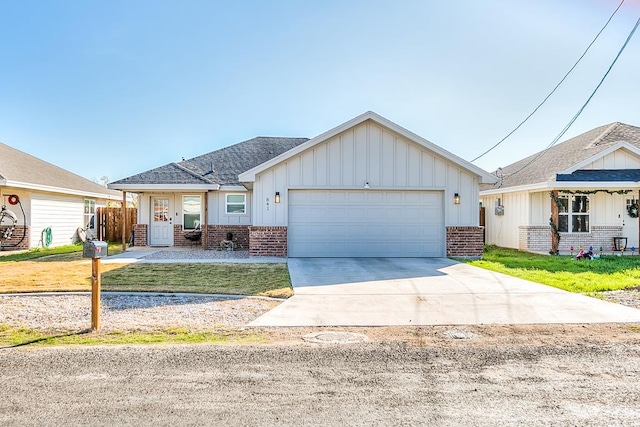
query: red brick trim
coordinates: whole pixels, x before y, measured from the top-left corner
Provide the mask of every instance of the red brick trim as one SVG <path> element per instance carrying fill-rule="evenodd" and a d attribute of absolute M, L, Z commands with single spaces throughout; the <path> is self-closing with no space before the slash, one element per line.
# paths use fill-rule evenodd
<path fill-rule="evenodd" d="M 148 226 L 147 224 L 134 224 L 133 228 L 134 232 L 134 246 L 148 246 L 147 234 Z"/>
<path fill-rule="evenodd" d="M 201 234 L 200 239 L 196 240 L 190 240 L 185 237 L 187 233 L 191 233 L 191 230 L 185 231 L 183 229 L 183 224 L 174 224 L 174 240 L 173 247 L 180 247 L 203 248 L 204 240 Z"/>
<path fill-rule="evenodd" d="M 483 253 L 483 235 L 484 227 L 474 226 L 451 226 L 446 228 L 446 257 L 480 258 Z"/>
<path fill-rule="evenodd" d="M 266 256 L 287 257 L 287 227 L 283 226 L 251 226 L 249 229 L 249 256 Z"/>
<path fill-rule="evenodd" d="M 235 243 L 235 248 L 245 250 L 249 248 L 249 225 L 210 225 L 207 227 L 208 237 L 208 249 L 219 249 L 221 240 L 226 240 L 227 234 L 230 231 L 233 235 L 233 240 Z"/>
<path fill-rule="evenodd" d="M 16 225 L 10 238 L 2 241 L 1 250 L 5 251 L 14 250 L 28 250 L 30 247 L 30 241 L 29 228 L 28 226 Z M 10 227 L 6 226 L 0 226 L 0 235 L 3 235 L 4 231 Z M 18 244 L 18 243 L 23 236 L 25 232 L 23 241 Z"/>

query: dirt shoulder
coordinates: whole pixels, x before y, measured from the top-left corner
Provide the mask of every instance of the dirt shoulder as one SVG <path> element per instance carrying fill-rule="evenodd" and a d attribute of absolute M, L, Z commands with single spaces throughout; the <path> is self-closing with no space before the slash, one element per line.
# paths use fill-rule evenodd
<path fill-rule="evenodd" d="M 404 343 L 416 347 L 454 348 L 519 346 L 528 347 L 582 344 L 601 345 L 624 343 L 635 344 L 640 342 L 640 324 L 550 324 L 546 325 L 492 325 L 464 326 L 376 327 L 324 327 L 302 328 L 251 328 L 251 330 L 263 334 L 271 345 L 305 345 L 304 337 L 309 334 L 321 332 L 349 332 L 367 335 L 369 343 L 386 344 Z"/>

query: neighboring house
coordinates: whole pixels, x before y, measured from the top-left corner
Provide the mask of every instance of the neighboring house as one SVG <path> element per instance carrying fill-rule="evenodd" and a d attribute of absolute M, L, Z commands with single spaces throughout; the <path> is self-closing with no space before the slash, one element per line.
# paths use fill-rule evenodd
<path fill-rule="evenodd" d="M 10 216 L 6 214 L 0 225 L 0 245 L 3 250 L 36 248 L 44 245 L 55 246 L 71 244 L 77 239 L 77 228 L 93 224 L 93 216 L 97 207 L 105 205 L 108 200 L 123 200 L 120 192 L 111 190 L 42 160 L 4 144 L 0 143 L 0 204 L 13 213 L 16 221 L 12 223 Z M 14 229 L 9 238 L 7 229 Z"/>
<path fill-rule="evenodd" d="M 569 253 L 573 245 L 574 250 L 593 248 L 598 252 L 601 246 L 605 251 L 612 249 L 615 237 L 627 237 L 627 248 L 639 247 L 637 208 L 640 186 L 640 128 L 622 123 L 613 123 L 592 130 L 557 145 L 548 150 L 528 157 L 497 171 L 498 182 L 493 185 L 481 186 L 481 203 L 486 209 L 486 243 L 535 252 Z"/>
<path fill-rule="evenodd" d="M 232 232 L 236 247 L 248 249 L 251 256 L 329 257 L 404 257 L 481 256 L 483 229 L 479 225 L 478 199 L 480 183 L 495 183 L 495 177 L 373 112 L 367 112 L 312 139 L 259 137 L 191 159 L 173 163 L 111 183 L 109 188 L 139 193 L 138 223 L 135 227 L 135 245 L 180 246 L 192 244 L 187 238 L 202 228 L 201 240 L 196 243 L 206 248 L 218 248 L 228 232 Z"/>

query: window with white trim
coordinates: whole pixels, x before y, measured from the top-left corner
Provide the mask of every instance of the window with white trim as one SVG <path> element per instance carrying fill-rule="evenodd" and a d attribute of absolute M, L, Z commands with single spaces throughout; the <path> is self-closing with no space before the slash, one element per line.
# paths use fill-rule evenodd
<path fill-rule="evenodd" d="M 86 229 L 95 229 L 95 221 L 96 205 L 96 201 L 91 199 L 84 199 L 84 224 Z"/>
<path fill-rule="evenodd" d="M 575 195 L 571 196 L 560 196 L 558 199 L 558 232 L 588 233 L 590 230 L 589 220 L 590 215 L 589 210 L 590 201 L 588 196 L 580 195 Z"/>
<path fill-rule="evenodd" d="M 226 194 L 226 214 L 246 214 L 246 194 Z"/>
<path fill-rule="evenodd" d="M 183 230 L 192 230 L 197 229 L 201 227 L 201 214 L 202 210 L 201 195 L 184 195 L 183 198 Z"/>

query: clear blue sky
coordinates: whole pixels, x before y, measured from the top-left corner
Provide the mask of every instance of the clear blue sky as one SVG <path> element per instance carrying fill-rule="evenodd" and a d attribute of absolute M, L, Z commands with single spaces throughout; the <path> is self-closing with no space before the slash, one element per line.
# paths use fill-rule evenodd
<path fill-rule="evenodd" d="M 358 1 L 354 0 L 234 1 L 193 0 L 105 1 L 0 0 L 0 141 L 90 179 L 106 176 L 112 181 L 174 161 L 199 155 L 256 136 L 301 136 L 312 137 L 370 109 L 469 161 L 499 140 L 536 106 L 574 63 L 620 1 L 612 0 Z M 527 125 L 496 150 L 475 163 L 490 171 L 546 147 L 584 102 L 610 64 L 640 14 L 640 1 L 627 0 L 600 39 L 565 84 Z M 616 121 L 640 125 L 640 34 L 636 34 L 600 91 L 563 140 L 600 125 Z"/>

